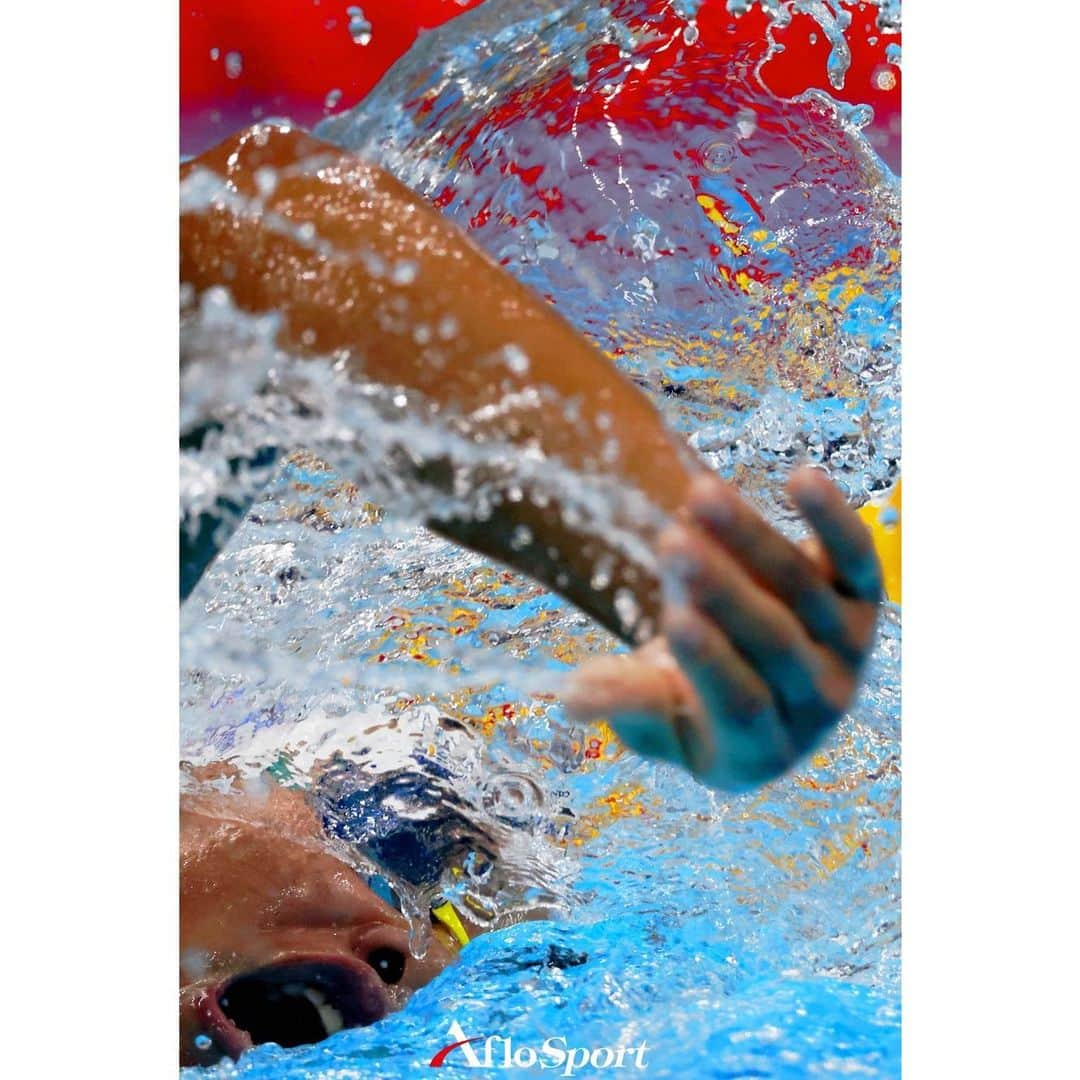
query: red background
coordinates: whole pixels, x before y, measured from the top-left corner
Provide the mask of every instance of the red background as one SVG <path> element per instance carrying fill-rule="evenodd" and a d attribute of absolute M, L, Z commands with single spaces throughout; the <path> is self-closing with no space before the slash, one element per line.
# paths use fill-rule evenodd
<path fill-rule="evenodd" d="M 419 35 L 483 1 L 477 0 L 273 0 L 181 0 L 181 153 L 195 153 L 260 116 L 285 115 L 308 127 L 330 111 L 345 110 L 357 103 Z M 786 49 L 763 69 L 763 77 L 773 91 L 787 97 L 811 87 L 823 88 L 842 100 L 873 105 L 876 116 L 868 134 L 889 165 L 899 171 L 900 71 L 884 58 L 889 43 L 900 44 L 900 34 L 884 35 L 875 27 L 877 8 L 869 4 L 843 4 L 853 17 L 846 35 L 853 56 L 843 91 L 829 88 L 825 68 L 830 46 L 809 16 L 795 16 L 788 28 L 775 34 Z M 701 47 L 724 41 L 751 40 L 765 47 L 765 18 L 757 6 L 738 20 L 727 12 L 725 0 L 706 0 L 700 11 Z M 372 26 L 372 40 L 364 47 L 352 41 L 346 8 L 359 5 Z M 239 53 L 243 65 L 234 78 L 228 74 L 225 58 L 231 52 Z M 337 89 L 342 94 L 331 110 L 325 104 L 328 92 Z"/>

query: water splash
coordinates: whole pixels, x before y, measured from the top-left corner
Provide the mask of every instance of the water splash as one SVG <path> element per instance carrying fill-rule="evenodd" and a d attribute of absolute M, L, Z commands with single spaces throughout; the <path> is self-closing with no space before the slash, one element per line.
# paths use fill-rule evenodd
<path fill-rule="evenodd" d="M 351 823 L 358 812 L 344 788 L 318 791 L 329 761 L 368 766 L 393 789 L 403 776 L 456 775 L 454 807 L 433 782 L 429 812 L 461 812 L 476 834 L 449 862 L 466 873 L 394 883 L 419 927 L 425 900 L 442 888 L 473 907 L 505 912 L 532 904 L 563 911 L 565 925 L 518 927 L 484 937 L 403 1012 L 365 1031 L 344 1032 L 319 1049 L 260 1047 L 227 1072 L 269 1076 L 377 1059 L 386 1074 L 411 1068 L 441 1045 L 447 1022 L 542 1037 L 570 1011 L 586 1013 L 596 1045 L 645 1035 L 660 1051 L 651 1074 L 689 1076 L 707 1059 L 729 1073 L 799 1077 L 840 1070 L 895 1076 L 898 1056 L 899 613 L 887 613 L 862 697 L 827 746 L 796 774 L 754 795 L 723 801 L 676 770 L 626 755 L 602 725 L 571 729 L 553 695 L 561 673 L 616 642 L 544 590 L 416 527 L 438 505 L 480 514 L 493 489 L 465 474 L 460 489 L 437 496 L 402 479 L 401 456 L 451 450 L 463 468 L 499 466 L 511 448 L 464 446 L 399 388 L 344 386 L 329 359 L 304 363 L 275 351 L 272 323 L 243 317 L 215 293 L 185 315 L 184 422 L 208 431 L 183 457 L 182 516 L 259 493 L 257 504 L 183 610 L 182 744 L 193 763 L 229 757 L 249 775 L 281 768 L 326 803 L 328 819 L 358 867 L 380 861 Z M 899 211 L 897 183 L 860 134 L 868 115 L 818 93 L 780 101 L 760 81 L 761 51 L 711 37 L 704 4 L 491 1 L 422 39 L 359 110 L 325 121 L 319 132 L 390 168 L 577 324 L 647 393 L 711 466 L 735 482 L 787 531 L 798 530 L 778 494 L 794 463 L 822 464 L 856 503 L 891 485 L 899 471 Z M 583 514 L 607 525 L 650 510 L 548 460 L 535 469 Z M 794 11 L 812 16 L 830 42 L 832 85 L 844 83 L 843 10 L 825 3 L 766 4 L 777 30 Z M 546 962 L 553 948 L 588 957 L 572 970 Z M 308 450 L 274 465 L 258 463 L 265 448 Z M 899 28 L 898 4 L 878 9 L 881 30 Z M 184 197 L 217 198 L 204 177 Z M 453 337 L 451 324 L 416 331 Z M 213 367 L 211 344 L 230 361 Z"/>
<path fill-rule="evenodd" d="M 684 16 L 665 4 L 637 2 L 602 9 L 580 4 L 526 3 L 519 21 L 508 29 L 498 4 L 469 12 L 459 33 L 426 37 L 380 85 L 362 110 L 330 119 L 318 131 L 392 169 L 584 329 L 634 380 L 659 392 L 670 423 L 688 433 L 722 413 L 737 421 L 780 390 L 805 429 L 816 426 L 813 402 L 829 396 L 863 412 L 867 449 L 889 430 L 898 393 L 899 207 L 895 181 L 860 134 L 869 114 L 811 92 L 794 102 L 776 100 L 759 79 L 760 52 L 738 43 L 724 53 L 680 47 L 676 41 Z M 872 452 L 837 457 L 837 473 L 854 500 L 861 501 L 890 482 L 896 465 L 868 467 Z M 780 477 L 771 469 L 751 486 L 771 503 Z M 798 439 L 787 449 L 791 461 L 809 448 Z"/>

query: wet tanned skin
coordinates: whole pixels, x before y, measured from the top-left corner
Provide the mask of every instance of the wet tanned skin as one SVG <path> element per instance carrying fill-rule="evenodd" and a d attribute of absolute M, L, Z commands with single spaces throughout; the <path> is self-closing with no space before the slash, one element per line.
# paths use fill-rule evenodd
<path fill-rule="evenodd" d="M 658 508 L 671 513 L 683 502 L 695 467 L 692 456 L 668 433 L 651 401 L 615 371 L 612 364 L 546 303 L 501 268 L 448 221 L 389 174 L 304 133 L 261 125 L 235 136 L 181 168 L 181 180 L 205 169 L 225 178 L 236 194 L 251 200 L 259 191 L 257 176 L 276 178 L 259 214 L 229 205 L 181 214 L 181 278 L 198 291 L 225 284 L 238 306 L 253 313 L 278 311 L 284 320 L 279 339 L 294 355 L 335 355 L 358 377 L 410 389 L 465 419 L 459 426 L 472 436 L 503 439 L 522 448 L 535 446 L 573 468 L 601 472 L 645 493 Z M 525 523 L 535 542 L 513 550 L 513 565 L 559 591 L 621 637 L 627 633 L 614 609 L 615 590 L 631 583 L 647 615 L 659 614 L 658 583 L 626 566 L 616 550 L 610 586 L 591 589 L 592 569 L 606 545 L 566 527 L 557 504 L 542 511 L 526 500 L 500 508 L 486 522 L 431 521 L 432 527 L 476 550 L 506 560 L 515 528 Z M 334 248 L 333 258 L 297 237 L 294 231 L 308 225 Z M 514 371 L 500 351 L 511 345 L 529 358 L 527 370 Z M 549 387 L 555 400 L 523 400 L 522 390 Z M 602 461 L 598 454 L 609 435 L 626 434 Z M 404 264 L 415 270 L 415 280 L 404 281 L 393 272 Z M 432 339 L 420 345 L 414 336 L 417 325 L 428 329 Z M 578 420 L 568 423 L 563 409 L 576 402 Z M 452 324 L 451 338 L 438 330 Z"/>

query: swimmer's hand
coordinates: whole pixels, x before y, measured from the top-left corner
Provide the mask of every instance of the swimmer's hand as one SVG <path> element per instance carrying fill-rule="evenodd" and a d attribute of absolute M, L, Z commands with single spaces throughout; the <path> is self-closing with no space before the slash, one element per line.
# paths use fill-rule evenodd
<path fill-rule="evenodd" d="M 682 519 L 663 533 L 658 546 L 666 582 L 662 635 L 627 656 L 598 658 L 582 666 L 575 674 L 564 694 L 569 714 L 581 720 L 605 716 L 627 746 L 641 754 L 683 764 L 712 788 L 727 790 L 747 789 L 778 777 L 832 729 L 851 702 L 872 643 L 883 581 L 869 532 L 822 472 L 803 468 L 792 477 L 788 490 L 816 536 L 804 545 L 793 544 L 772 528 L 728 484 L 709 474 L 694 480 Z"/>

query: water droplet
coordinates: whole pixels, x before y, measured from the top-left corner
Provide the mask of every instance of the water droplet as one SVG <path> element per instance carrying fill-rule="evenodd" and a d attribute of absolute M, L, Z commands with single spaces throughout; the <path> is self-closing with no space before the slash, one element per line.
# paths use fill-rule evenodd
<path fill-rule="evenodd" d="M 692 20 L 686 24 L 683 30 L 683 38 L 685 43 L 689 46 L 695 45 L 699 38 L 699 30 L 695 21 Z"/>
<path fill-rule="evenodd" d="M 522 376 L 528 372 L 530 365 L 529 357 L 520 347 L 512 343 L 503 347 L 502 352 L 503 358 L 512 372 Z"/>
<path fill-rule="evenodd" d="M 512 820 L 520 820 L 542 808 L 544 803 L 544 796 L 538 785 L 530 778 L 521 774 L 505 774 L 496 777 L 488 784 L 483 800 L 485 808 L 505 818 Z"/>
<path fill-rule="evenodd" d="M 874 84 L 879 90 L 888 91 L 893 89 L 897 86 L 897 81 L 895 73 L 887 67 L 883 65 L 875 69 L 873 78 Z"/>
<path fill-rule="evenodd" d="M 607 588 L 611 584 L 613 567 L 613 563 L 610 557 L 604 557 L 597 563 L 590 581 L 590 587 L 595 591 L 601 591 Z"/>
<path fill-rule="evenodd" d="M 235 79 L 241 75 L 243 68 L 243 59 L 241 54 L 236 51 L 232 51 L 225 55 L 225 71 L 228 78 Z"/>
<path fill-rule="evenodd" d="M 324 108 L 330 110 L 336 107 L 342 99 L 342 91 L 336 87 L 328 92 L 324 101 Z"/>
<path fill-rule="evenodd" d="M 372 26 L 370 22 L 365 16 L 363 10 L 358 7 L 349 7 L 346 12 L 350 20 L 348 26 L 349 33 L 355 43 L 362 46 L 368 45 L 372 39 Z"/>
<path fill-rule="evenodd" d="M 833 88 L 839 90 L 844 88 L 846 74 L 850 63 L 850 55 L 845 44 L 836 43 L 830 52 L 827 63 L 827 71 L 830 84 Z"/>
<path fill-rule="evenodd" d="M 402 286 L 412 284 L 416 280 L 418 273 L 418 267 L 416 263 L 410 260 L 402 260 L 393 267 L 391 274 L 391 280 L 393 284 Z"/>
<path fill-rule="evenodd" d="M 520 551 L 532 544 L 533 536 L 531 529 L 527 526 L 522 524 L 517 526 L 514 531 L 511 538 L 511 549 Z"/>
<path fill-rule="evenodd" d="M 256 170 L 254 174 L 254 179 L 256 187 L 259 193 L 264 199 L 272 195 L 276 187 L 278 176 L 276 169 L 270 166 L 263 166 Z"/>
<path fill-rule="evenodd" d="M 899 32 L 901 28 L 901 0 L 881 0 L 876 21 L 879 30 Z"/>
<path fill-rule="evenodd" d="M 220 57 L 220 49 L 216 47 L 212 47 L 209 52 L 210 58 L 213 61 L 217 61 Z"/>
<path fill-rule="evenodd" d="M 437 331 L 440 338 L 447 341 L 452 339 L 458 334 L 459 326 L 457 319 L 452 314 L 446 314 L 440 318 L 437 328 Z"/>
<path fill-rule="evenodd" d="M 616 612 L 622 624 L 624 630 L 629 631 L 633 629 L 641 615 L 641 610 L 632 592 L 625 588 L 620 588 L 615 592 L 614 603 Z"/>
<path fill-rule="evenodd" d="M 195 1038 L 194 1042 L 196 1047 L 201 1050 L 208 1050 L 212 1045 L 212 1041 L 210 1037 L 204 1034 L 198 1034 Z"/>
<path fill-rule="evenodd" d="M 757 129 L 757 114 L 751 109 L 743 109 L 739 111 L 736 120 L 736 133 L 739 139 L 747 139 L 751 137 Z"/>
<path fill-rule="evenodd" d="M 734 157 L 734 152 L 730 144 L 720 138 L 705 143 L 700 152 L 703 167 L 710 173 L 719 174 L 729 170 Z"/>

